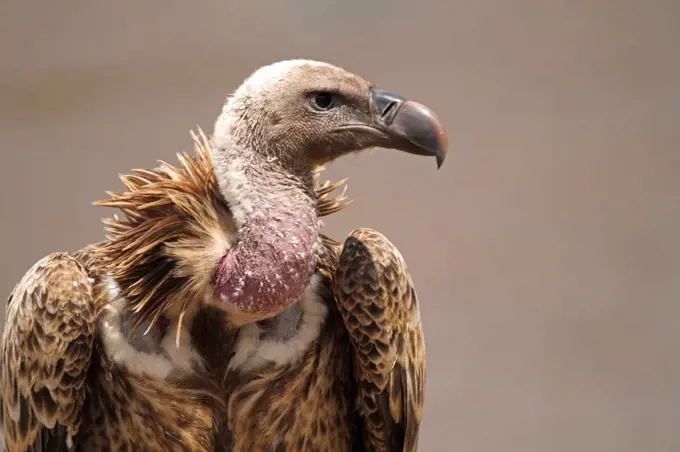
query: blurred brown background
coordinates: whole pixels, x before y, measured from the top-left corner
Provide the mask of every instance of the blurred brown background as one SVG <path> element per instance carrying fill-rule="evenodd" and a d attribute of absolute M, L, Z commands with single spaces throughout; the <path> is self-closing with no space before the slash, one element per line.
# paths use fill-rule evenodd
<path fill-rule="evenodd" d="M 110 2 L 61 1 L 5 2 L 0 6 L 0 142 L 1 244 L 0 291 L 5 295 L 36 260 L 49 252 L 74 249 L 103 237 L 100 219 L 113 213 L 89 206 L 108 189 L 121 189 L 117 174 L 135 167 L 148 167 L 191 146 L 188 130 L 198 124 L 209 132 L 225 95 L 259 65 L 299 56 L 331 61 L 434 108 L 448 125 L 452 152 L 442 170 L 436 173 L 434 161 L 382 150 L 334 163 L 328 172 L 330 178 L 350 177 L 349 194 L 357 200 L 349 209 L 328 221 L 328 229 L 339 238 L 356 226 L 379 228 L 400 247 L 410 266 L 421 297 L 429 359 L 426 411 L 421 437 L 422 451 L 593 451 L 680 451 L 680 52 L 679 3 L 670 1 L 499 0 L 451 1 L 360 0 L 202 1 Z"/>

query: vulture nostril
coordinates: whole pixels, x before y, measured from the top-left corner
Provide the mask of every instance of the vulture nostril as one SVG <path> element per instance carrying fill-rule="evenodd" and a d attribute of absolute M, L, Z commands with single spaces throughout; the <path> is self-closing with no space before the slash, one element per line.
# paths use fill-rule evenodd
<path fill-rule="evenodd" d="M 383 126 L 389 126 L 395 118 L 399 110 L 405 99 L 398 95 L 379 89 L 371 88 L 371 112 Z"/>
<path fill-rule="evenodd" d="M 387 105 L 382 113 L 383 118 L 384 117 L 387 116 L 392 109 L 393 109 L 396 104 L 396 102 L 392 102 Z"/>
<path fill-rule="evenodd" d="M 399 102 L 393 101 L 394 102 L 389 102 L 382 112 L 381 116 L 386 124 L 391 124 L 395 117 L 398 110 L 398 106 Z"/>

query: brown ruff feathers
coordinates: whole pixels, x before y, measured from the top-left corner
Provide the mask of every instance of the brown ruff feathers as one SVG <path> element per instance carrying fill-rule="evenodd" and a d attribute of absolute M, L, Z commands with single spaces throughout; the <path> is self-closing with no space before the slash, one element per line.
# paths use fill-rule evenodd
<path fill-rule="evenodd" d="M 129 301 L 126 305 L 135 318 L 135 326 L 149 320 L 151 325 L 164 313 L 171 309 L 179 309 L 180 319 L 191 306 L 210 300 L 210 284 L 216 259 L 228 251 L 230 238 L 235 232 L 228 205 L 220 194 L 211 159 L 211 142 L 199 127 L 197 133 L 191 132 L 195 156 L 184 153 L 177 154 L 180 165 L 176 166 L 161 161 L 160 166 L 152 170 L 138 169 L 120 177 L 127 191 L 121 193 L 107 192 L 109 199 L 98 201 L 94 205 L 121 209 L 123 216 L 104 220 L 107 238 L 100 246 L 98 254 L 105 259 L 109 275 L 120 287 L 119 296 Z M 338 195 L 333 193 L 345 184 L 345 179 L 335 183 L 317 183 L 315 190 L 319 218 L 342 210 L 350 201 L 344 195 L 344 190 Z M 328 243 L 338 244 L 324 235 L 323 240 Z M 323 167 L 314 172 L 316 180 Z"/>

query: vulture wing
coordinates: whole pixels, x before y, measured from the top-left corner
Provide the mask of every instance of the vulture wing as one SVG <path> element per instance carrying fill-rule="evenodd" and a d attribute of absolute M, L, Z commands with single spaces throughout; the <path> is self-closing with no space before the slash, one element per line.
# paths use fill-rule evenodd
<path fill-rule="evenodd" d="M 425 365 L 425 346 L 417 297 L 405 261 L 394 245 L 380 233 L 369 229 L 358 229 L 350 233 L 343 246 L 335 279 L 336 299 L 354 349 L 356 379 L 359 410 L 362 417 L 362 434 L 365 449 L 373 451 L 416 451 L 424 397 L 426 372 Z"/>
<path fill-rule="evenodd" d="M 5 447 L 8 452 L 21 450 L 48 451 L 66 450 L 72 436 L 77 433 L 80 422 L 80 411 L 85 398 L 85 379 L 91 360 L 95 330 L 95 320 L 92 285 L 85 270 L 73 256 L 65 253 L 54 253 L 38 261 L 23 277 L 9 296 L 6 308 L 6 323 L 0 350 L 0 419 L 4 429 Z"/>

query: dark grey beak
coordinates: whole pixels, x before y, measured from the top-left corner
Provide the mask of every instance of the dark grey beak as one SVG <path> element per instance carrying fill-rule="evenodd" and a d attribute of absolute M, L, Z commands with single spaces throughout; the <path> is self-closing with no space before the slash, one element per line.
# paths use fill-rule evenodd
<path fill-rule="evenodd" d="M 388 136 L 390 147 L 417 155 L 432 156 L 436 157 L 437 167 L 440 168 L 444 161 L 447 153 L 448 139 L 442 123 L 431 109 L 419 103 L 407 100 L 398 95 L 383 90 L 371 88 L 371 114 L 379 129 Z"/>

